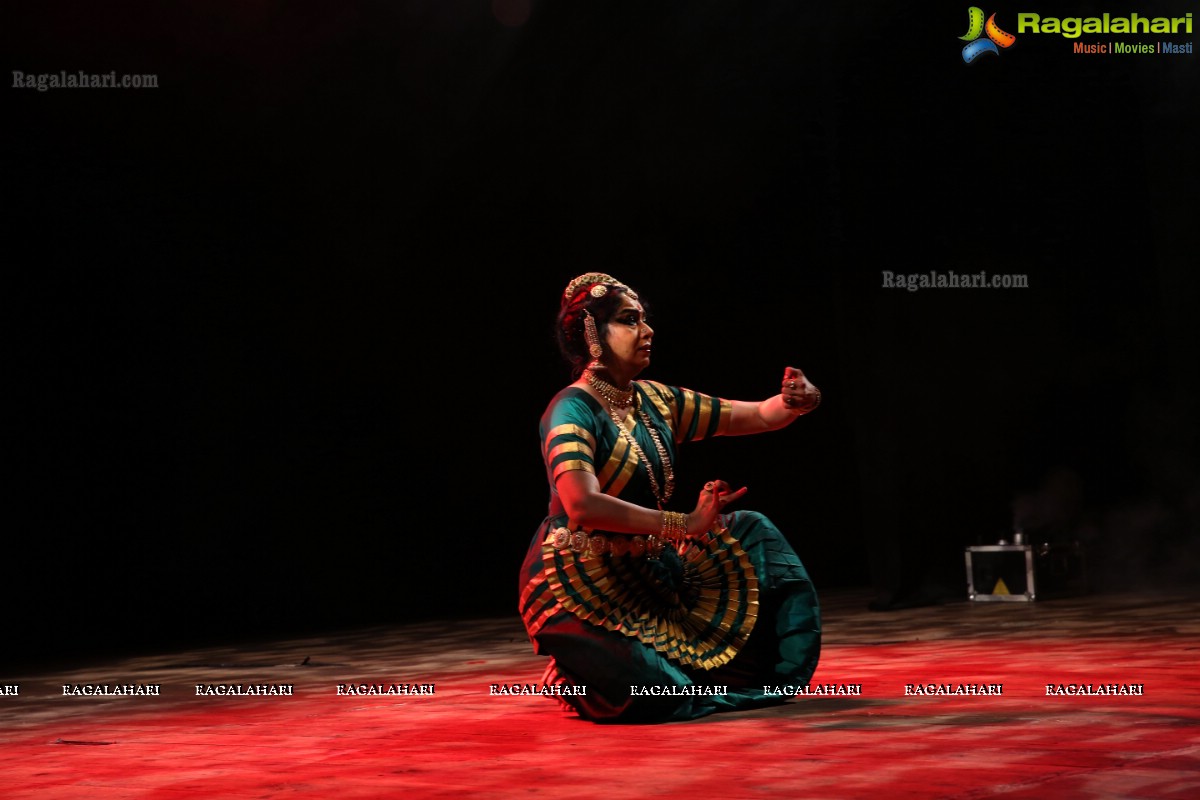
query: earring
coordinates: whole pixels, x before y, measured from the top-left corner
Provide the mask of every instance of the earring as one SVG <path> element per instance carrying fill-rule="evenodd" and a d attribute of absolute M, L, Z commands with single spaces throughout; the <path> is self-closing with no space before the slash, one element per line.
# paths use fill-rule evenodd
<path fill-rule="evenodd" d="M 603 349 L 600 343 L 596 322 L 590 311 L 585 310 L 584 328 L 585 330 L 585 339 L 588 345 L 588 350 L 593 359 L 599 359 L 603 353 Z"/>

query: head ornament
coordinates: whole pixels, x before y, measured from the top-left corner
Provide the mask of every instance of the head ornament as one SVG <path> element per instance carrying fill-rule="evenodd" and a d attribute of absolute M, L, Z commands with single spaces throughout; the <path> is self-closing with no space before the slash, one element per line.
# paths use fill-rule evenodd
<path fill-rule="evenodd" d="M 607 274 L 598 272 L 587 272 L 573 279 L 567 286 L 564 292 L 562 301 L 564 305 L 570 302 L 579 291 L 586 286 L 591 286 L 590 291 L 591 296 L 597 298 L 604 296 L 611 287 L 620 287 L 625 289 L 632 299 L 637 300 L 636 296 L 629 287 Z"/>

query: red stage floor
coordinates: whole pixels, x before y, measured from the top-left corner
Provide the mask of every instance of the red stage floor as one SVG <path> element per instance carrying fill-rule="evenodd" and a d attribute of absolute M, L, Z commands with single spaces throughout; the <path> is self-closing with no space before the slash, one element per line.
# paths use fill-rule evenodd
<path fill-rule="evenodd" d="M 822 597 L 826 642 L 814 685 L 861 686 L 861 695 L 803 696 L 771 709 L 658 726 L 597 726 L 574 719 L 545 698 L 490 695 L 491 684 L 536 684 L 544 661 L 532 654 L 517 617 L 401 626 L 235 647 L 165 653 L 50 674 L 4 675 L 9 694 L 0 696 L 0 796 L 6 800 L 80 798 L 376 798 L 406 797 L 735 798 L 1200 798 L 1199 595 L 1119 594 L 1019 603 L 960 603 L 888 613 L 867 612 L 863 593 L 828 593 Z M 197 685 L 294 686 L 292 696 L 196 696 Z M 65 696 L 63 685 L 161 686 L 159 696 Z M 337 686 L 343 684 L 433 685 L 433 694 L 339 696 Z M 1002 695 L 905 694 L 907 685 L 1002 685 Z M 1143 694 L 1047 695 L 1047 687 L 1074 684 L 1141 686 Z"/>

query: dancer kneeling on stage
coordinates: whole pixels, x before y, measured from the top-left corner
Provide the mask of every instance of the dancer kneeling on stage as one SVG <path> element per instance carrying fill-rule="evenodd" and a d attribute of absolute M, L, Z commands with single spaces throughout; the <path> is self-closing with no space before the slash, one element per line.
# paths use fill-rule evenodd
<path fill-rule="evenodd" d="M 550 658 L 542 683 L 558 701 L 594 722 L 656 722 L 694 719 L 714 712 L 750 708 L 781 702 L 773 686 L 806 686 L 817 666 L 820 648 L 820 616 L 816 594 L 805 568 L 781 532 L 760 512 L 727 509 L 747 491 L 716 479 L 705 484 L 692 511 L 670 510 L 678 445 L 707 438 L 780 430 L 819 405 L 822 394 L 797 368 L 785 368 L 780 393 L 760 402 L 728 400 L 649 380 L 635 380 L 650 363 L 653 333 L 635 290 L 604 273 L 588 273 L 571 280 L 562 297 L 557 329 L 558 343 L 575 380 L 556 394 L 541 417 L 540 436 L 550 493 L 548 514 L 535 534 L 521 571 L 520 610 L 535 651 Z"/>

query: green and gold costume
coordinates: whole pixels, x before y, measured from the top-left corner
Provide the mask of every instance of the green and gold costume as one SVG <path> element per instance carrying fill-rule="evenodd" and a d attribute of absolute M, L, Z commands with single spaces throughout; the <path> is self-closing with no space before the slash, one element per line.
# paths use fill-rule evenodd
<path fill-rule="evenodd" d="M 550 492 L 549 513 L 535 535 L 522 568 L 519 608 L 535 651 L 550 658 L 543 683 L 575 688 L 557 698 L 585 718 L 598 722 L 651 722 L 693 719 L 718 711 L 755 707 L 781 701 L 764 687 L 807 685 L 816 667 L 820 649 L 820 615 L 816 594 L 803 565 L 781 532 L 762 514 L 748 510 L 722 514 L 712 532 L 677 546 L 667 544 L 658 560 L 627 552 L 638 537 L 572 528 L 555 489 L 555 480 L 563 471 L 580 469 L 594 473 L 603 492 L 647 507 L 657 506 L 646 469 L 654 469 L 659 486 L 664 485 L 663 467 L 645 423 L 654 425 L 673 465 L 680 444 L 726 433 L 732 409 L 728 401 L 651 381 L 635 381 L 638 412 L 629 414 L 624 424 L 652 464 L 643 464 L 601 405 L 586 392 L 570 386 L 557 394 L 542 417 L 540 433 Z"/>

